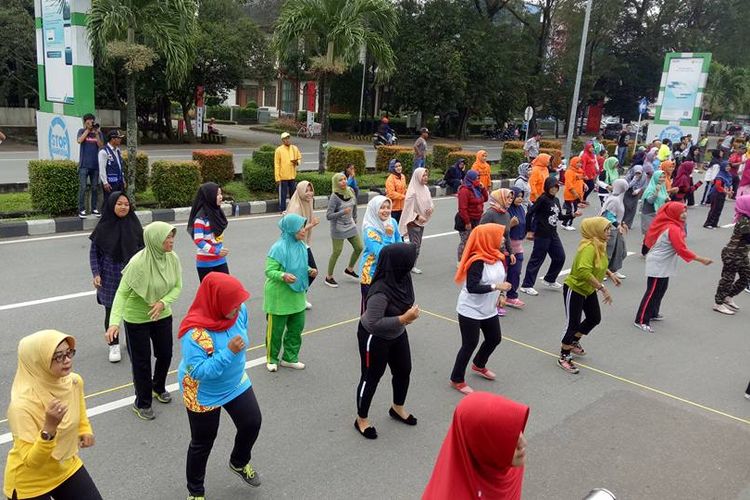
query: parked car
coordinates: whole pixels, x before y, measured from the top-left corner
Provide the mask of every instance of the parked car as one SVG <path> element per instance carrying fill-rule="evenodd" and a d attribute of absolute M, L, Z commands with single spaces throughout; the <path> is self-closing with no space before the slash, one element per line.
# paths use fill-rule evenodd
<path fill-rule="evenodd" d="M 620 123 L 609 123 L 604 126 L 603 135 L 604 139 L 616 140 L 619 136 L 624 127 L 624 125 Z"/>

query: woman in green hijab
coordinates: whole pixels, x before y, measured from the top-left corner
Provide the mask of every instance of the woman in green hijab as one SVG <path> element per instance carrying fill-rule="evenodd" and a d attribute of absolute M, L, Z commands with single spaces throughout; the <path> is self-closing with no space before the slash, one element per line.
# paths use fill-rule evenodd
<path fill-rule="evenodd" d="M 169 403 L 172 397 L 165 387 L 166 377 L 171 362 L 173 341 L 172 336 L 172 315 L 171 304 L 177 300 L 182 289 L 181 267 L 179 258 L 173 251 L 176 227 L 157 220 L 144 228 L 145 248 L 134 255 L 123 270 L 121 281 L 115 296 L 106 337 L 109 342 L 119 336 L 119 324 L 124 320 L 128 351 L 131 361 L 136 397 L 133 410 L 140 419 L 153 420 L 155 416 L 151 406 L 153 396 L 161 403 Z M 151 344 L 156 359 L 152 378 L 151 359 Z"/>
<path fill-rule="evenodd" d="M 597 183 L 599 188 L 598 193 L 602 207 L 604 204 L 604 200 L 608 197 L 614 183 L 620 176 L 619 169 L 619 162 L 616 156 L 609 156 L 604 160 L 601 172 Z"/>
<path fill-rule="evenodd" d="M 325 283 L 332 288 L 337 288 L 338 284 L 333 276 L 337 261 L 342 251 L 344 240 L 348 240 L 352 247 L 352 252 L 347 266 L 344 271 L 345 275 L 359 282 L 359 275 L 353 270 L 363 249 L 363 244 L 356 225 L 357 213 L 357 199 L 352 189 L 348 186 L 346 176 L 340 172 L 332 176 L 332 193 L 329 200 L 326 217 L 330 224 L 332 244 L 332 252 L 328 265 Z"/>

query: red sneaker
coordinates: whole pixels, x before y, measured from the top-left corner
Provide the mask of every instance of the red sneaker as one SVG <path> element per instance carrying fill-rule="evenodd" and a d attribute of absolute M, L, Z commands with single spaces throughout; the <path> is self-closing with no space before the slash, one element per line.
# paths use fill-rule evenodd
<path fill-rule="evenodd" d="M 475 365 L 473 363 L 471 369 L 479 375 L 484 378 L 488 380 L 495 380 L 496 378 L 496 374 L 487 368 L 479 368 Z"/>
<path fill-rule="evenodd" d="M 467 395 L 473 393 L 474 391 L 469 385 L 464 382 L 458 383 L 451 381 L 450 382 L 451 386 L 463 394 Z"/>

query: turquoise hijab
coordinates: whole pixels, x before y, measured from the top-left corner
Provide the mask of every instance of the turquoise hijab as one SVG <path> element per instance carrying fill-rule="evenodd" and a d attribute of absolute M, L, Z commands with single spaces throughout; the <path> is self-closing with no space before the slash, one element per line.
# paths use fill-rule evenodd
<path fill-rule="evenodd" d="M 304 241 L 297 240 L 296 235 L 306 224 L 306 219 L 298 214 L 288 213 L 278 223 L 281 233 L 280 239 L 276 241 L 269 251 L 268 256 L 278 262 L 284 267 L 285 271 L 295 276 L 297 281 L 288 285 L 296 292 L 303 292 L 307 290 L 309 286 L 308 265 L 308 257 L 307 248 Z"/>
<path fill-rule="evenodd" d="M 653 204 L 656 211 L 669 200 L 665 185 L 660 185 L 658 181 L 664 175 L 664 171 L 660 170 L 656 170 L 653 174 L 649 183 L 642 197 L 646 199 L 652 196 L 656 192 L 656 198 Z"/>

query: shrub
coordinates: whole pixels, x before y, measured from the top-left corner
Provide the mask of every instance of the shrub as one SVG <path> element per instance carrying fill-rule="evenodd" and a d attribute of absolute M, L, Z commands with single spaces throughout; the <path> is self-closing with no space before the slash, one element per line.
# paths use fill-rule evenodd
<path fill-rule="evenodd" d="M 29 191 L 33 207 L 37 210 L 54 216 L 69 213 L 74 213 L 77 208 L 77 196 L 79 183 L 78 176 L 78 163 L 67 160 L 33 160 L 28 163 Z"/>
<path fill-rule="evenodd" d="M 200 165 L 195 161 L 156 161 L 152 166 L 152 191 L 160 207 L 167 208 L 190 206 L 201 183 Z"/>
<path fill-rule="evenodd" d="M 365 151 L 361 148 L 351 147 L 337 147 L 333 146 L 328 149 L 328 153 L 326 161 L 326 169 L 330 172 L 343 172 L 345 168 L 349 163 L 354 164 L 359 171 L 364 172 L 366 165 Z"/>
<path fill-rule="evenodd" d="M 460 151 L 452 152 L 447 155 L 446 160 L 448 165 L 451 166 L 452 165 L 461 158 L 465 159 L 466 165 L 466 170 L 470 169 L 476 160 L 476 153 L 469 151 L 462 150 Z"/>
<path fill-rule="evenodd" d="M 559 149 L 544 148 L 540 148 L 540 154 L 543 153 L 549 154 L 552 158 L 552 165 L 556 166 L 560 164 L 562 157 L 562 151 Z"/>
<path fill-rule="evenodd" d="M 273 174 L 274 167 L 274 155 L 276 147 L 272 145 L 268 144 L 264 144 L 257 150 L 252 153 L 252 160 L 258 165 L 270 169 Z"/>
<path fill-rule="evenodd" d="M 138 193 L 144 192 L 148 189 L 149 177 L 149 164 L 148 155 L 143 152 L 137 152 L 136 157 L 135 191 Z M 127 160 L 127 151 L 123 151 L 122 154 L 124 165 L 123 172 L 127 183 L 129 180 L 129 164 Z"/>
<path fill-rule="evenodd" d="M 525 158 L 523 149 L 509 149 L 503 148 L 501 162 L 500 161 L 501 168 L 509 177 L 514 178 L 518 176 L 518 166 L 526 161 Z"/>
<path fill-rule="evenodd" d="M 226 106 L 216 105 L 218 106 L 206 106 L 206 118 L 213 118 L 219 120 L 231 120 L 231 111 L 230 107 Z"/>
<path fill-rule="evenodd" d="M 233 115 L 234 120 L 239 124 L 247 125 L 248 124 L 254 124 L 258 123 L 257 112 L 257 107 L 249 107 L 250 105 L 248 103 L 248 107 L 236 109 Z"/>
<path fill-rule="evenodd" d="M 242 172 L 243 181 L 250 191 L 272 192 L 276 192 L 276 186 L 273 166 L 269 167 L 259 164 L 252 159 L 247 158 L 243 162 L 243 174 Z"/>
<path fill-rule="evenodd" d="M 332 178 L 333 174 L 320 174 L 316 172 L 304 172 L 297 175 L 297 182 L 304 180 L 309 181 L 313 186 L 314 192 L 316 196 L 329 196 L 332 192 Z"/>
<path fill-rule="evenodd" d="M 402 165 L 402 173 L 408 176 L 410 176 L 413 169 L 414 161 L 414 154 L 413 150 L 405 150 L 407 149 L 397 152 L 395 157 Z M 425 166 L 429 167 L 426 160 Z"/>
<path fill-rule="evenodd" d="M 377 149 L 376 158 L 376 171 L 382 172 L 388 170 L 388 165 L 391 159 L 396 158 L 399 152 L 412 152 L 411 148 L 403 146 L 381 146 Z"/>
<path fill-rule="evenodd" d="M 587 141 L 580 138 L 574 138 L 572 142 L 571 149 L 572 150 L 571 155 L 576 155 L 583 151 L 584 147 L 584 146 Z"/>
<path fill-rule="evenodd" d="M 514 150 L 519 149 L 523 149 L 525 142 L 523 141 L 505 141 L 503 144 L 503 149 L 512 149 Z"/>
<path fill-rule="evenodd" d="M 562 148 L 562 141 L 558 140 L 545 140 L 543 139 L 540 143 L 540 148 L 554 149 L 558 149 L 561 150 Z"/>
<path fill-rule="evenodd" d="M 443 170 L 447 169 L 450 165 L 447 164 L 447 155 L 452 152 L 459 151 L 463 148 L 459 144 L 435 144 L 433 147 L 433 167 L 438 169 Z"/>
<path fill-rule="evenodd" d="M 214 182 L 222 186 L 234 179 L 234 172 L 233 155 L 230 151 L 224 150 L 195 150 L 192 155 L 193 160 L 197 161 L 200 166 L 202 182 Z"/>

